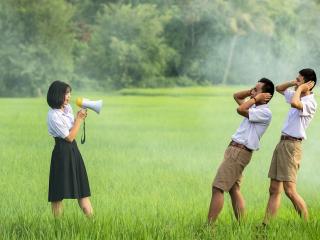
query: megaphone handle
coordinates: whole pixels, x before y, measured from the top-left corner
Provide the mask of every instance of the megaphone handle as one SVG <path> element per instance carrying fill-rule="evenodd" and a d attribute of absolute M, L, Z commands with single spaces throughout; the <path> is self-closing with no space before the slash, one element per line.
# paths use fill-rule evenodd
<path fill-rule="evenodd" d="M 83 133 L 81 137 L 81 144 L 84 144 L 86 139 L 85 126 L 85 120 L 83 123 Z"/>

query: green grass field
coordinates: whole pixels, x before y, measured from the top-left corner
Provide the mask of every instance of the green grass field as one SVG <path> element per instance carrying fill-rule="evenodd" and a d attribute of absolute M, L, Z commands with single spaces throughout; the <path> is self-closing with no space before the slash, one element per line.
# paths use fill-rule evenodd
<path fill-rule="evenodd" d="M 298 179 L 298 190 L 305 199 L 310 210 L 310 221 L 306 223 L 299 219 L 289 201 L 283 194 L 281 207 L 277 217 L 265 231 L 258 231 L 255 227 L 262 222 L 268 197 L 269 180 L 267 176 L 273 150 L 279 139 L 280 133 L 288 108 L 281 96 L 277 94 L 270 105 L 273 115 L 272 122 L 261 141 L 261 149 L 255 153 L 249 166 L 245 169 L 242 190 L 247 206 L 247 217 L 240 225 L 235 221 L 228 194 L 226 195 L 224 209 L 213 229 L 206 225 L 207 212 L 211 194 L 211 183 L 231 136 L 239 126 L 242 118 L 235 113 L 236 105 L 231 95 L 234 91 L 244 89 L 240 87 L 227 88 L 226 87 L 206 88 L 138 90 L 124 90 L 116 94 L 86 93 L 73 92 L 73 102 L 77 96 L 84 95 L 90 98 L 102 98 L 105 102 L 100 116 L 90 111 L 86 121 L 87 141 L 84 145 L 78 144 L 87 168 L 92 194 L 91 198 L 95 214 L 94 218 L 89 220 L 84 217 L 74 200 L 64 200 L 64 216 L 58 220 L 53 220 L 50 205 L 47 201 L 48 178 L 51 153 L 54 142 L 47 132 L 46 119 L 48 108 L 45 98 L 0 99 L 1 108 L 0 119 L 1 126 L 0 143 L 0 239 L 320 239 L 320 140 L 320 114 L 317 113 L 307 132 L 308 140 L 304 142 L 304 153 Z M 73 105 L 75 112 L 78 108 Z"/>

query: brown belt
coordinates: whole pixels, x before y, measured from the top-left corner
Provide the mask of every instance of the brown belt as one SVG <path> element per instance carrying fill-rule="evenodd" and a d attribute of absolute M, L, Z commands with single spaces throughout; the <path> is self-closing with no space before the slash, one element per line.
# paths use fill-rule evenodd
<path fill-rule="evenodd" d="M 291 136 L 285 135 L 281 135 L 281 140 L 286 140 L 297 141 L 301 141 L 304 139 L 300 138 L 296 138 Z"/>
<path fill-rule="evenodd" d="M 245 146 L 246 145 L 240 144 L 232 140 L 229 145 L 230 146 L 232 146 L 243 149 L 247 151 L 251 152 L 254 151 L 250 149 Z"/>

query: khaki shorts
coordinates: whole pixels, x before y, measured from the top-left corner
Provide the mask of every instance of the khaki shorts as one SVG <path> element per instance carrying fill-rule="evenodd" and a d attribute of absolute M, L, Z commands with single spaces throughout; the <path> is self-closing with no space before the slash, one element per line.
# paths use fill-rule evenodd
<path fill-rule="evenodd" d="M 297 172 L 299 168 L 302 155 L 302 141 L 285 140 L 281 140 L 277 145 L 274 151 L 269 171 L 268 177 L 275 180 L 282 181 L 296 182 Z"/>
<path fill-rule="evenodd" d="M 218 169 L 217 173 L 213 182 L 212 186 L 220 189 L 226 192 L 230 191 L 231 187 L 236 183 L 240 186 L 243 171 L 250 161 L 252 156 L 252 152 L 233 146 L 229 146 L 226 150 L 224 155 L 224 159 Z"/>

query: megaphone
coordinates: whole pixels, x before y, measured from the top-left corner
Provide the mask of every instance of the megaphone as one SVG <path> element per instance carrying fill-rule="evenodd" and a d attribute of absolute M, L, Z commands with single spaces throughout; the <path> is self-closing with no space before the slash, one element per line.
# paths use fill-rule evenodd
<path fill-rule="evenodd" d="M 99 114 L 101 110 L 103 101 L 101 100 L 99 100 L 95 101 L 84 98 L 78 97 L 76 100 L 76 105 L 80 107 L 80 108 L 84 108 L 84 109 L 88 108 L 94 111 Z"/>

